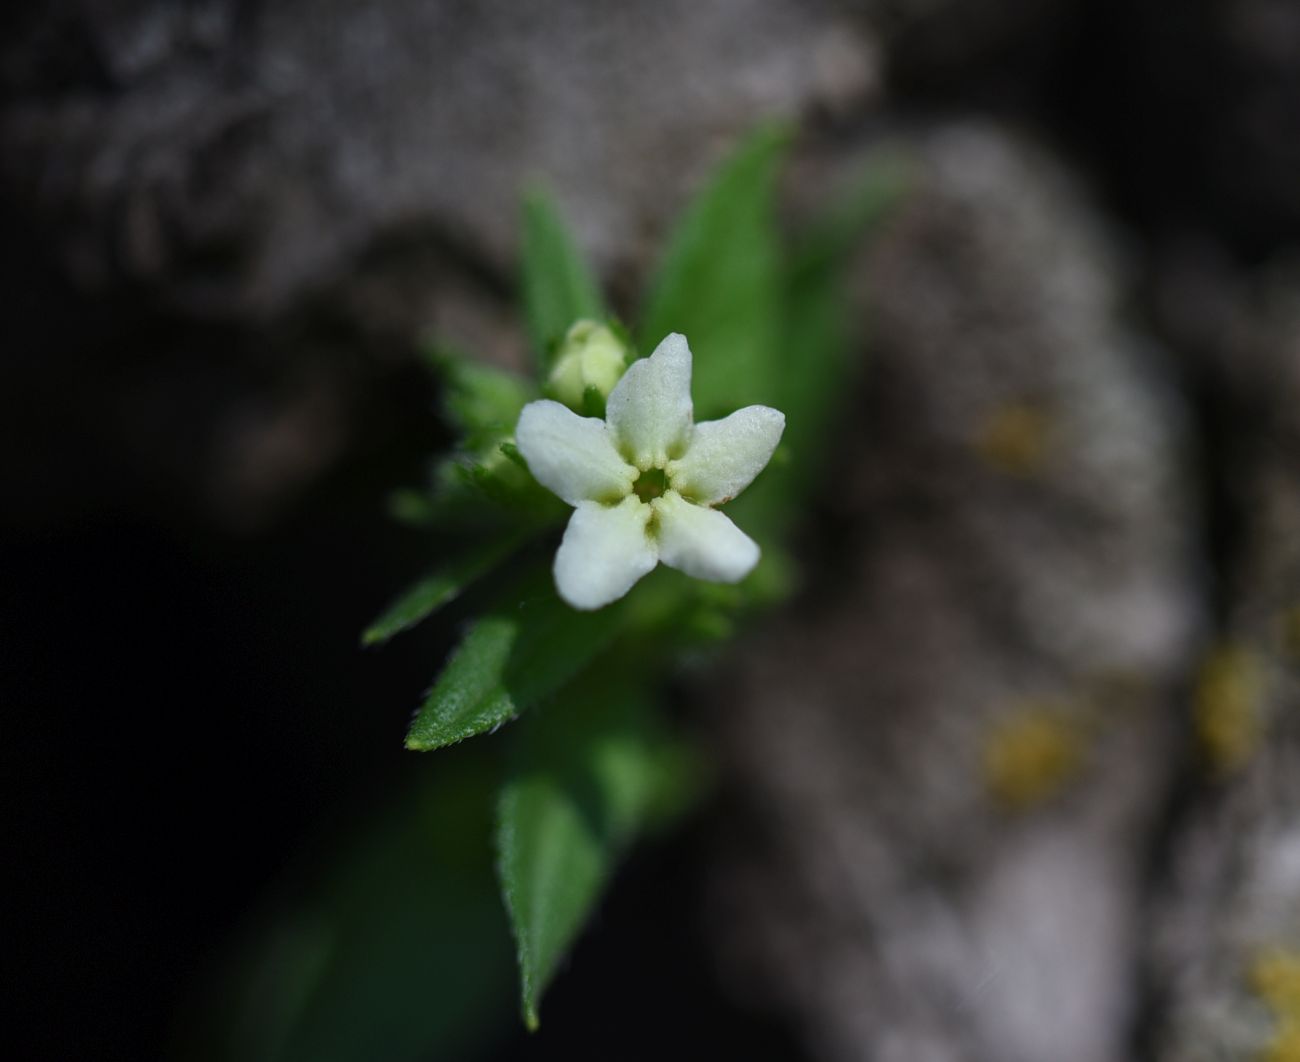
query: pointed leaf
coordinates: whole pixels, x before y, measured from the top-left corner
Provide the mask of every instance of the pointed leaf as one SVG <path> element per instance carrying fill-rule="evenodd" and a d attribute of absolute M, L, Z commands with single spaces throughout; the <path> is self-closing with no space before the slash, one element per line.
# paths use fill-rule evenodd
<path fill-rule="evenodd" d="M 697 420 L 708 420 L 754 402 L 779 406 L 780 255 L 773 213 L 775 175 L 786 136 L 780 129 L 765 128 L 744 141 L 691 206 L 673 234 L 665 260 L 651 286 L 640 331 L 641 347 L 651 351 L 666 334 L 679 331 L 688 337 L 694 357 L 694 395 Z"/>
<path fill-rule="evenodd" d="M 789 476 L 801 477 L 821 460 L 821 442 L 827 438 L 826 423 L 833 413 L 837 396 L 845 393 L 846 358 L 851 340 L 843 280 L 852 254 L 898 203 L 907 188 L 908 170 L 902 159 L 891 156 L 871 161 L 842 196 L 826 210 L 792 259 L 786 278 L 787 317 L 783 345 L 788 371 L 784 377 L 783 410 L 787 415 L 787 430 L 782 443 L 790 450 Z"/>
<path fill-rule="evenodd" d="M 389 606 L 364 632 L 361 643 L 365 646 L 381 644 L 397 634 L 411 628 L 460 595 L 466 587 L 486 574 L 507 557 L 520 542 L 520 536 L 509 536 L 489 541 L 444 564 L 412 586 Z"/>
<path fill-rule="evenodd" d="M 549 199 L 538 191 L 525 198 L 522 289 L 525 314 L 531 339 L 543 370 L 549 368 L 550 354 L 571 325 L 580 318 L 602 319 L 605 311 L 598 287 L 587 265 Z"/>
<path fill-rule="evenodd" d="M 684 749 L 665 734 L 643 692 L 616 672 L 587 676 L 529 718 L 516 736 L 517 759 L 499 800 L 498 869 L 516 940 L 520 969 L 523 1014 L 529 1029 L 537 1028 L 540 996 L 598 900 L 624 849 L 644 828 L 661 823 L 685 807 L 697 792 L 694 764 Z"/>
<path fill-rule="evenodd" d="M 818 484 L 818 472 L 822 467 L 850 367 L 848 360 L 852 339 L 844 282 L 851 256 L 899 200 L 907 185 L 907 169 L 899 159 L 891 157 L 872 161 L 813 226 L 786 269 L 784 279 L 786 317 L 783 323 L 781 395 L 776 405 L 786 414 L 786 428 L 781 447 L 754 487 L 728 506 L 728 515 L 766 546 L 766 560 L 776 559 L 771 545 L 779 540 L 801 509 L 799 499 Z"/>
<path fill-rule="evenodd" d="M 619 604 L 597 612 L 579 612 L 562 603 L 551 586 L 548 573 L 544 589 L 539 588 L 516 606 L 497 609 L 478 619 L 451 657 L 425 701 L 409 731 L 406 741 L 407 748 L 422 751 L 444 747 L 501 725 L 555 692 L 613 641 L 620 628 L 623 611 Z"/>

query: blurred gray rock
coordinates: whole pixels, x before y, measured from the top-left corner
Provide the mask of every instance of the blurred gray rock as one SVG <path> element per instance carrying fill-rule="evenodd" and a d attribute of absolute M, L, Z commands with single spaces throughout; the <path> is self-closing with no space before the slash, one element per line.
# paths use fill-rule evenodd
<path fill-rule="evenodd" d="M 835 548 L 820 545 L 804 604 L 773 624 L 726 677 L 716 717 L 752 827 L 734 847 L 717 894 L 730 971 L 754 997 L 796 1016 L 817 1058 L 836 1059 L 1098 1062 L 1126 1057 L 1138 1003 L 1143 869 L 1170 782 L 1178 688 L 1201 635 L 1206 606 L 1196 572 L 1196 499 L 1185 472 L 1187 419 L 1154 351 L 1122 320 L 1126 262 L 1098 216 L 1049 156 L 993 127 L 958 123 L 915 136 L 921 184 L 871 255 L 859 292 L 871 304 L 872 353 L 828 493 Z"/>
<path fill-rule="evenodd" d="M 136 278 L 203 305 L 276 310 L 301 293 L 332 284 L 369 248 L 394 235 L 420 233 L 450 256 L 507 277 L 513 270 L 520 191 L 533 180 L 551 183 L 601 266 L 640 264 L 694 182 L 756 121 L 858 105 L 873 92 L 877 74 L 873 42 L 826 5 L 739 0 L 703 5 L 680 0 L 611 6 L 580 0 L 544 4 L 419 2 L 238 5 L 216 1 L 202 4 L 51 5 L 0 53 L 0 65 L 14 97 L 0 120 L 5 184 L 53 223 L 67 259 L 86 281 Z M 80 42 L 92 57 L 102 82 L 43 85 L 40 77 Z"/>

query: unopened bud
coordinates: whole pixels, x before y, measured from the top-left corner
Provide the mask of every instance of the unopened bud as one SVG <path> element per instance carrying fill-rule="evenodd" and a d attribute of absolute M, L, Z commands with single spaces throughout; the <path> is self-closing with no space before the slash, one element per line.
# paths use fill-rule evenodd
<path fill-rule="evenodd" d="M 595 412 L 603 413 L 603 409 L 596 411 L 588 409 L 592 398 L 598 396 L 601 405 L 621 378 L 626 368 L 627 349 L 624 343 L 609 327 L 590 320 L 578 320 L 568 331 L 560 347 L 548 380 L 549 391 L 557 399 L 576 411 L 591 415 Z"/>

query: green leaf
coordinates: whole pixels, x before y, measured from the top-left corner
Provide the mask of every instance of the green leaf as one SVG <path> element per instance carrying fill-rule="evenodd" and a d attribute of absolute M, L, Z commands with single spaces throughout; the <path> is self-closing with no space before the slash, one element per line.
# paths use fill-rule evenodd
<path fill-rule="evenodd" d="M 515 935 L 520 971 L 523 1016 L 530 1030 L 538 1027 L 540 997 L 593 908 L 623 851 L 640 831 L 668 820 L 688 805 L 699 789 L 695 765 L 684 748 L 667 737 L 641 686 L 613 671 L 588 675 L 526 721 L 516 736 L 517 760 L 499 799 L 498 870 Z"/>
<path fill-rule="evenodd" d="M 596 612 L 578 612 L 559 600 L 547 576 L 547 582 L 515 605 L 496 609 L 476 621 L 439 676 L 410 729 L 405 744 L 410 749 L 424 751 L 450 745 L 503 724 L 556 691 L 604 649 L 619 631 L 624 610 L 617 604 Z"/>
<path fill-rule="evenodd" d="M 513 1006 L 512 959 L 505 921 L 494 885 L 489 837 L 494 807 L 493 767 L 468 746 L 439 760 L 400 801 L 360 818 L 342 838 L 335 829 L 327 835 L 330 848 L 307 853 L 281 885 L 279 898 L 240 938 L 202 1000 L 178 1024 L 184 1041 L 168 1056 L 194 1062 L 414 1062 L 424 1059 L 480 1057 L 501 1035 Z"/>
<path fill-rule="evenodd" d="M 428 360 L 443 382 L 443 406 L 448 420 L 459 434 L 456 452 L 432 462 L 426 490 L 404 490 L 390 498 L 390 510 L 396 519 L 415 526 L 465 530 L 512 529 L 522 523 L 537 528 L 561 518 L 565 507 L 535 481 L 511 440 L 522 407 L 538 395 L 536 386 L 519 376 L 435 346 L 427 351 Z"/>
<path fill-rule="evenodd" d="M 838 397 L 846 393 L 847 357 L 851 341 L 843 279 L 852 254 L 863 245 L 863 238 L 879 225 L 906 191 L 910 171 L 901 159 L 892 156 L 872 161 L 814 225 L 808 237 L 792 259 L 786 282 L 788 311 L 783 346 L 788 353 L 789 367 L 782 396 L 788 425 L 782 444 L 791 452 L 785 472 L 793 482 L 820 465 Z"/>
<path fill-rule="evenodd" d="M 503 444 L 476 457 L 462 456 L 453 462 L 454 475 L 468 488 L 482 499 L 500 508 L 542 518 L 562 513 L 566 510 L 557 498 L 538 484 L 521 458 L 512 453 Z"/>
<path fill-rule="evenodd" d="M 549 368 L 550 353 L 571 325 L 580 318 L 602 319 L 606 314 L 597 284 L 555 209 L 546 196 L 536 191 L 526 197 L 524 204 L 523 270 L 522 281 L 524 308 L 530 337 L 543 371 Z"/>
<path fill-rule="evenodd" d="M 500 447 L 477 458 L 460 453 L 434 463 L 428 486 L 423 490 L 403 490 L 389 497 L 389 511 L 394 518 L 408 525 L 451 533 L 500 536 L 523 529 L 532 532 L 560 523 L 570 510 L 557 498 L 541 487 L 512 454 Z"/>
<path fill-rule="evenodd" d="M 831 267 L 842 267 L 846 259 L 862 245 L 863 237 L 878 227 L 899 204 L 915 180 L 913 164 L 903 155 L 890 153 L 873 158 L 852 178 L 844 192 L 833 199 L 825 211 L 811 223 L 808 233 L 801 240 L 792 261 L 794 276 Z"/>
<path fill-rule="evenodd" d="M 428 574 L 399 597 L 363 632 L 362 646 L 381 644 L 397 634 L 411 628 L 460 595 L 467 586 L 479 579 L 507 557 L 520 543 L 521 537 L 516 535 L 488 541 Z"/>
<path fill-rule="evenodd" d="M 597 387 L 591 386 L 583 391 L 582 414 L 587 417 L 604 419 L 606 415 L 606 397 Z"/>
<path fill-rule="evenodd" d="M 853 341 L 843 283 L 852 255 L 905 193 L 909 169 L 895 156 L 872 161 L 811 227 L 811 231 L 791 257 L 784 278 L 786 314 L 781 345 L 784 365 L 780 397 L 774 404 L 786 414 L 786 428 L 780 449 L 754 486 L 727 507 L 728 515 L 765 545 L 764 569 L 775 556 L 769 544 L 779 541 L 801 509 L 800 500 L 819 484 L 819 471 L 824 467 L 827 447 L 851 370 L 847 359 Z"/>
<path fill-rule="evenodd" d="M 430 492 L 409 488 L 403 488 L 391 492 L 387 500 L 388 515 L 395 521 L 416 528 L 429 528 L 437 525 L 439 513 Z"/>
<path fill-rule="evenodd" d="M 505 442 L 500 445 L 500 452 L 524 471 L 528 469 L 527 463 L 517 445 L 513 442 Z"/>
<path fill-rule="evenodd" d="M 493 533 L 525 527 L 534 530 L 560 522 L 570 510 L 558 498 L 539 485 L 511 442 L 500 442 L 474 453 L 458 453 L 434 463 L 425 510 L 421 512 L 408 500 L 403 504 L 406 510 L 420 517 L 423 526 L 437 526 L 444 530 L 492 528 Z"/>
<path fill-rule="evenodd" d="M 650 288 L 640 332 L 642 349 L 651 350 L 671 331 L 686 334 L 694 356 L 694 395 L 697 419 L 710 419 L 754 402 L 780 406 L 781 366 L 780 362 L 781 286 L 780 253 L 773 214 L 775 175 L 787 134 L 778 128 L 765 128 L 744 141 L 689 209 L 673 235 L 664 261 Z"/>
<path fill-rule="evenodd" d="M 513 433 L 523 406 L 537 397 L 536 388 L 531 382 L 517 375 L 441 349 L 435 349 L 430 357 L 444 384 L 444 407 L 449 420 L 462 436 L 462 447 L 471 450 L 490 446 Z"/>

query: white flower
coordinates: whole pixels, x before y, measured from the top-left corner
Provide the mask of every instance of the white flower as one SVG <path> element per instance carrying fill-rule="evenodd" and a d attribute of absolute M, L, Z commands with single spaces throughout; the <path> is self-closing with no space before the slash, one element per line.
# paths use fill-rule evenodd
<path fill-rule="evenodd" d="M 754 568 L 760 556 L 759 546 L 715 508 L 739 494 L 767 464 L 784 430 L 784 414 L 764 406 L 748 406 L 719 421 L 694 425 L 690 393 L 691 353 L 684 335 L 667 335 L 650 357 L 632 364 L 608 397 L 606 421 L 581 417 L 557 401 L 530 402 L 520 414 L 516 442 L 535 479 L 575 508 L 555 559 L 554 572 L 559 595 L 576 609 L 597 609 L 623 596 L 660 561 L 693 577 L 716 582 L 738 582 Z"/>

